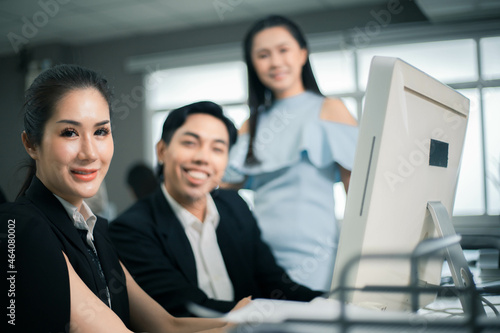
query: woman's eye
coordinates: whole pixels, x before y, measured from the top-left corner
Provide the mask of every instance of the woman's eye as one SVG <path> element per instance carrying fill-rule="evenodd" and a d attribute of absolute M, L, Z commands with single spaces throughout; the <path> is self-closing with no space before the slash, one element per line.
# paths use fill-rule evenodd
<path fill-rule="evenodd" d="M 78 135 L 78 134 L 75 129 L 66 128 L 68 129 L 64 129 L 61 133 L 61 136 L 64 137 L 73 137 Z"/>
<path fill-rule="evenodd" d="M 105 136 L 109 134 L 110 132 L 111 131 L 107 128 L 102 128 L 98 129 L 95 133 L 95 135 L 101 136 Z"/>

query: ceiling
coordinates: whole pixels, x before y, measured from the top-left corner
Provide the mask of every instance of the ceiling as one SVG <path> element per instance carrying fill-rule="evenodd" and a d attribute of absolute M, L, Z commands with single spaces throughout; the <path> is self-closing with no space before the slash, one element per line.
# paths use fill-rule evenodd
<path fill-rule="evenodd" d="M 385 5 L 398 0 L 37 0 L 0 0 L 0 35 L 4 36 L 0 41 L 0 54 L 14 53 L 16 49 L 29 42 L 33 45 L 56 42 L 77 45 L 110 39 L 181 30 L 195 29 L 238 22 L 252 21 L 269 13 L 279 13 L 285 15 L 299 15 L 305 13 L 321 12 L 339 9 Z M 500 17 L 500 0 L 415 0 L 421 11 L 431 22 L 452 21 L 468 18 L 478 20 L 485 18 Z M 410 2 L 412 0 L 401 0 L 401 3 Z"/>

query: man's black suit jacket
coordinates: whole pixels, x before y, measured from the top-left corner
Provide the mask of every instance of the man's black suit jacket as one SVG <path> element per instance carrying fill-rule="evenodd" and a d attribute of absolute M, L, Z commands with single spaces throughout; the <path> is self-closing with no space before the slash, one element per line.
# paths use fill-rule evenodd
<path fill-rule="evenodd" d="M 216 231 L 217 239 L 229 276 L 234 288 L 235 301 L 223 301 L 211 299 L 198 287 L 197 275 L 194 255 L 182 225 L 175 215 L 159 187 L 152 195 L 136 203 L 110 224 L 110 236 L 115 245 L 122 260 L 141 287 L 174 316 L 190 316 L 185 306 L 188 301 L 222 312 L 227 312 L 242 298 L 249 296 L 256 298 L 269 298 L 308 301 L 322 294 L 321 292 L 313 291 L 292 281 L 281 267 L 277 265 L 274 257 L 269 248 L 261 239 L 261 234 L 253 215 L 244 201 L 234 190 L 217 190 L 211 193 L 220 216 L 220 221 Z"/>
<path fill-rule="evenodd" d="M 77 274 L 90 289 L 107 304 L 107 297 L 96 266 L 92 261 L 84 243 L 63 206 L 39 179 L 35 177 L 25 195 L 13 203 L 0 204 L 0 248 L 2 256 L 2 272 L 7 276 L 1 280 L 8 283 L 1 291 L 5 293 L 3 307 L 4 311 L 12 304 L 15 326 L 8 323 L 9 317 L 3 315 L 1 332 L 68 332 L 70 327 L 70 291 L 68 271 L 62 252 L 65 253 Z M 98 218 L 94 230 L 94 242 L 110 292 L 113 311 L 128 325 L 129 317 L 129 306 L 124 273 L 121 267 L 116 253 L 107 235 L 108 221 Z M 96 316 L 92 304 L 81 304 L 77 310 L 90 319 Z"/>

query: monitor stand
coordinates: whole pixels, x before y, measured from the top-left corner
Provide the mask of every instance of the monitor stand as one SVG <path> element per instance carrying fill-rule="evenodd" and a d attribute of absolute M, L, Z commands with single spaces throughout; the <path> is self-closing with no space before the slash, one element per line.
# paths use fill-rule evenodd
<path fill-rule="evenodd" d="M 475 317 L 477 315 L 485 315 L 485 311 L 481 301 L 477 296 L 473 277 L 466 260 L 459 242 L 457 242 L 446 247 L 445 252 L 445 257 L 449 266 L 455 286 L 460 289 L 466 292 L 460 292 L 459 297 L 464 313 Z M 439 237 L 448 237 L 456 235 L 451 219 L 444 205 L 440 202 L 428 202 L 427 208 L 430 213 Z"/>

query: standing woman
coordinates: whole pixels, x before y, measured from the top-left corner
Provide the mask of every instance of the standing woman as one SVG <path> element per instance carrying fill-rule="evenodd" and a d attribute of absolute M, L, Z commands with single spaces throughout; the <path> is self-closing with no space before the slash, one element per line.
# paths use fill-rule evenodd
<path fill-rule="evenodd" d="M 119 260 L 107 236 L 107 222 L 94 214 L 83 200 L 96 194 L 108 170 L 114 148 L 111 127 L 111 94 L 106 80 L 93 71 L 72 65 L 61 65 L 48 70 L 39 75 L 27 92 L 24 107 L 24 128 L 22 142 L 31 159 L 30 173 L 15 203 L 3 204 L 0 209 L 1 229 L 0 244 L 3 271 L 7 274 L 6 302 L 2 308 L 8 313 L 2 320 L 3 332 L 131 332 L 128 330 L 155 332 L 191 332 L 223 326 L 222 321 L 202 319 L 179 319 L 171 316 L 138 286 Z"/>
<path fill-rule="evenodd" d="M 237 144 L 233 149 L 225 178 L 227 183 L 239 183 L 254 191 L 254 210 L 265 240 L 271 247 L 280 265 L 286 269 L 293 280 L 316 290 L 329 290 L 338 241 L 339 228 L 335 218 L 333 184 L 338 181 L 342 181 L 347 192 L 353 160 L 358 130 L 354 119 L 340 100 L 325 98 L 320 92 L 314 77 L 308 57 L 309 53 L 305 38 L 297 25 L 285 17 L 273 15 L 257 21 L 248 32 L 244 41 L 244 52 L 248 73 L 250 118 L 241 128 Z"/>

